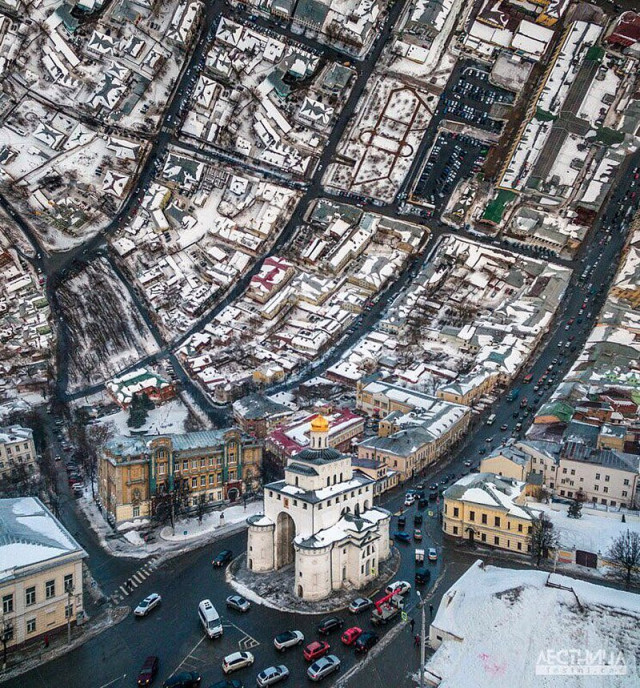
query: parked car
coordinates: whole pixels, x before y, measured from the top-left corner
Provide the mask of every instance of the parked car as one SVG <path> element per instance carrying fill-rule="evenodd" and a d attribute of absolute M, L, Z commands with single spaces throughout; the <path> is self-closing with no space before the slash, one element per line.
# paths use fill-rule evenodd
<path fill-rule="evenodd" d="M 276 666 L 270 666 L 259 673 L 256 678 L 257 687 L 261 688 L 273 685 L 287 679 L 289 676 L 289 669 L 284 665 L 278 665 Z"/>
<path fill-rule="evenodd" d="M 213 684 L 208 687 L 210 688 L 244 688 L 244 684 L 240 680 L 234 679 L 224 679 L 219 681 L 218 681 Z"/>
<path fill-rule="evenodd" d="M 315 662 L 307 669 L 307 673 L 310 680 L 317 682 L 340 670 L 340 660 L 334 655 L 329 655 L 321 658 Z"/>
<path fill-rule="evenodd" d="M 150 685 L 153 681 L 158 671 L 159 665 L 159 660 L 157 656 L 148 656 L 145 660 L 139 672 L 137 680 L 137 685 L 140 687 L 145 687 Z"/>
<path fill-rule="evenodd" d="M 254 657 L 252 653 L 245 651 L 240 652 L 235 652 L 223 658 L 222 669 L 225 674 L 228 674 L 241 669 L 245 667 L 253 665 L 254 661 Z"/>
<path fill-rule="evenodd" d="M 317 628 L 317 632 L 321 635 L 327 635 L 333 631 L 341 629 L 344 625 L 344 621 L 338 617 L 332 616 L 334 617 L 327 617 L 321 621 Z"/>
<path fill-rule="evenodd" d="M 289 630 L 280 634 L 274 638 L 274 646 L 278 651 L 283 651 L 291 647 L 301 645 L 304 640 L 304 636 L 302 632 L 297 630 Z"/>
<path fill-rule="evenodd" d="M 198 672 L 190 671 L 184 671 L 174 675 L 163 682 L 163 688 L 198 688 L 201 683 L 201 677 Z"/>
<path fill-rule="evenodd" d="M 144 617 L 160 604 L 162 600 L 160 595 L 156 593 L 152 593 L 141 601 L 138 605 L 134 610 L 134 616 Z"/>
<path fill-rule="evenodd" d="M 305 660 L 309 661 L 313 661 L 320 657 L 321 657 L 328 653 L 330 646 L 328 642 L 324 641 L 313 641 L 304 648 L 303 655 Z"/>
<path fill-rule="evenodd" d="M 406 524 L 406 517 L 404 516 L 400 516 L 399 518 L 398 516 L 397 524 L 399 528 L 404 528 Z"/>
<path fill-rule="evenodd" d="M 429 548 L 428 553 L 428 560 L 432 562 L 438 561 L 437 560 L 437 552 L 435 548 Z"/>
<path fill-rule="evenodd" d="M 379 640 L 379 636 L 375 632 L 369 631 L 364 631 L 358 638 L 355 642 L 354 646 L 356 653 L 364 652 L 368 652 Z"/>
<path fill-rule="evenodd" d="M 226 602 L 227 607 L 234 609 L 241 612 L 245 612 L 249 610 L 251 605 L 250 602 L 243 597 L 238 595 L 234 595 L 227 597 Z"/>
<path fill-rule="evenodd" d="M 422 541 L 423 536 L 422 532 L 420 528 L 415 528 L 413 534 L 414 540 L 418 541 Z"/>
<path fill-rule="evenodd" d="M 401 581 L 395 581 L 389 584 L 385 589 L 385 593 L 388 594 L 393 593 L 402 595 L 408 593 L 411 589 L 411 585 L 409 582 L 400 580 Z"/>
<path fill-rule="evenodd" d="M 212 561 L 212 565 L 215 567 L 222 567 L 227 565 L 231 561 L 233 554 L 231 550 L 221 550 Z"/>
<path fill-rule="evenodd" d="M 349 603 L 348 611 L 354 614 L 357 614 L 370 608 L 373 604 L 372 599 L 359 597 L 351 601 L 350 605 Z"/>
<path fill-rule="evenodd" d="M 354 644 L 363 631 L 360 627 L 352 627 L 343 632 L 341 640 L 345 645 L 349 646 Z"/>
<path fill-rule="evenodd" d="M 393 533 L 393 539 L 403 542 L 408 543 L 411 541 L 411 537 L 410 537 L 409 533 L 408 533 L 404 531 L 397 531 Z"/>

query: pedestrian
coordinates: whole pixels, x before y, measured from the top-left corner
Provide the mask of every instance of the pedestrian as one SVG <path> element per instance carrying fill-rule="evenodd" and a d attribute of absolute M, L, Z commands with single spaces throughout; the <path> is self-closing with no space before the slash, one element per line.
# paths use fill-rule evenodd
<path fill-rule="evenodd" d="M 429 605 L 430 617 L 433 618 L 433 604 L 431 604 Z"/>
<path fill-rule="evenodd" d="M 44 639 L 44 645 L 45 649 L 49 647 L 49 638 L 48 634 L 45 634 Z"/>
<path fill-rule="evenodd" d="M 414 618 L 411 618 L 410 623 L 411 632 L 413 633 L 415 624 L 415 622 Z"/>
<path fill-rule="evenodd" d="M 415 647 L 419 647 L 420 645 L 421 638 L 419 634 L 416 634 L 414 637 L 414 645 Z"/>

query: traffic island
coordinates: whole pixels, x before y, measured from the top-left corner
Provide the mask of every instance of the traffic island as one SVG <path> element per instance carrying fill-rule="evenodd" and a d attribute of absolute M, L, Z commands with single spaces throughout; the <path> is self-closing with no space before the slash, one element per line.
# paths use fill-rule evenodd
<path fill-rule="evenodd" d="M 336 590 L 327 598 L 319 601 L 308 601 L 297 597 L 294 593 L 295 573 L 293 563 L 278 570 L 265 573 L 257 573 L 248 569 L 246 565 L 246 555 L 242 554 L 232 561 L 226 572 L 226 580 L 238 593 L 251 601 L 271 608 L 294 613 L 317 614 L 324 614 L 344 609 L 355 597 L 371 597 L 397 573 L 401 559 L 400 552 L 392 547 L 390 555 L 380 566 L 379 575 L 363 589 L 347 588 Z"/>

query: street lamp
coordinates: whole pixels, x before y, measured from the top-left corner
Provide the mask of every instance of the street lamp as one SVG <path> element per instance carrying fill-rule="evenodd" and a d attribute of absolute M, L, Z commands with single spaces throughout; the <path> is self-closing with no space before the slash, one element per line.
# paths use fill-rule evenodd
<path fill-rule="evenodd" d="M 3 617 L 2 624 L 2 629 L 1 638 L 3 645 L 3 672 L 6 668 L 7 664 L 7 644 L 13 636 L 13 625 L 12 621 L 6 621 Z"/>
<path fill-rule="evenodd" d="M 68 644 L 72 643 L 71 642 L 71 626 L 72 608 L 71 603 L 73 595 L 73 582 L 68 580 L 65 587 L 65 591 L 67 594 L 67 605 L 66 609 L 67 623 L 67 636 Z"/>
<path fill-rule="evenodd" d="M 418 605 L 421 611 L 421 624 L 420 647 L 419 683 L 420 688 L 424 688 L 424 676 L 425 654 L 426 619 L 425 616 L 425 602 L 421 595 L 420 591 L 416 591 L 420 601 Z"/>

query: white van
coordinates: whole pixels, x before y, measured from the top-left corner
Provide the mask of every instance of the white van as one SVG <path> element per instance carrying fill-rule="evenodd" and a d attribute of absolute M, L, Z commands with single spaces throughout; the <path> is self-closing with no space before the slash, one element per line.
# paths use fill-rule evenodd
<path fill-rule="evenodd" d="M 200 602 L 198 608 L 198 615 L 205 631 L 209 638 L 217 638 L 223 636 L 223 627 L 219 616 L 215 608 L 209 599 L 205 599 Z"/>
<path fill-rule="evenodd" d="M 496 416 L 495 414 L 491 414 L 487 419 L 486 421 L 486 425 L 491 425 L 495 422 Z"/>

